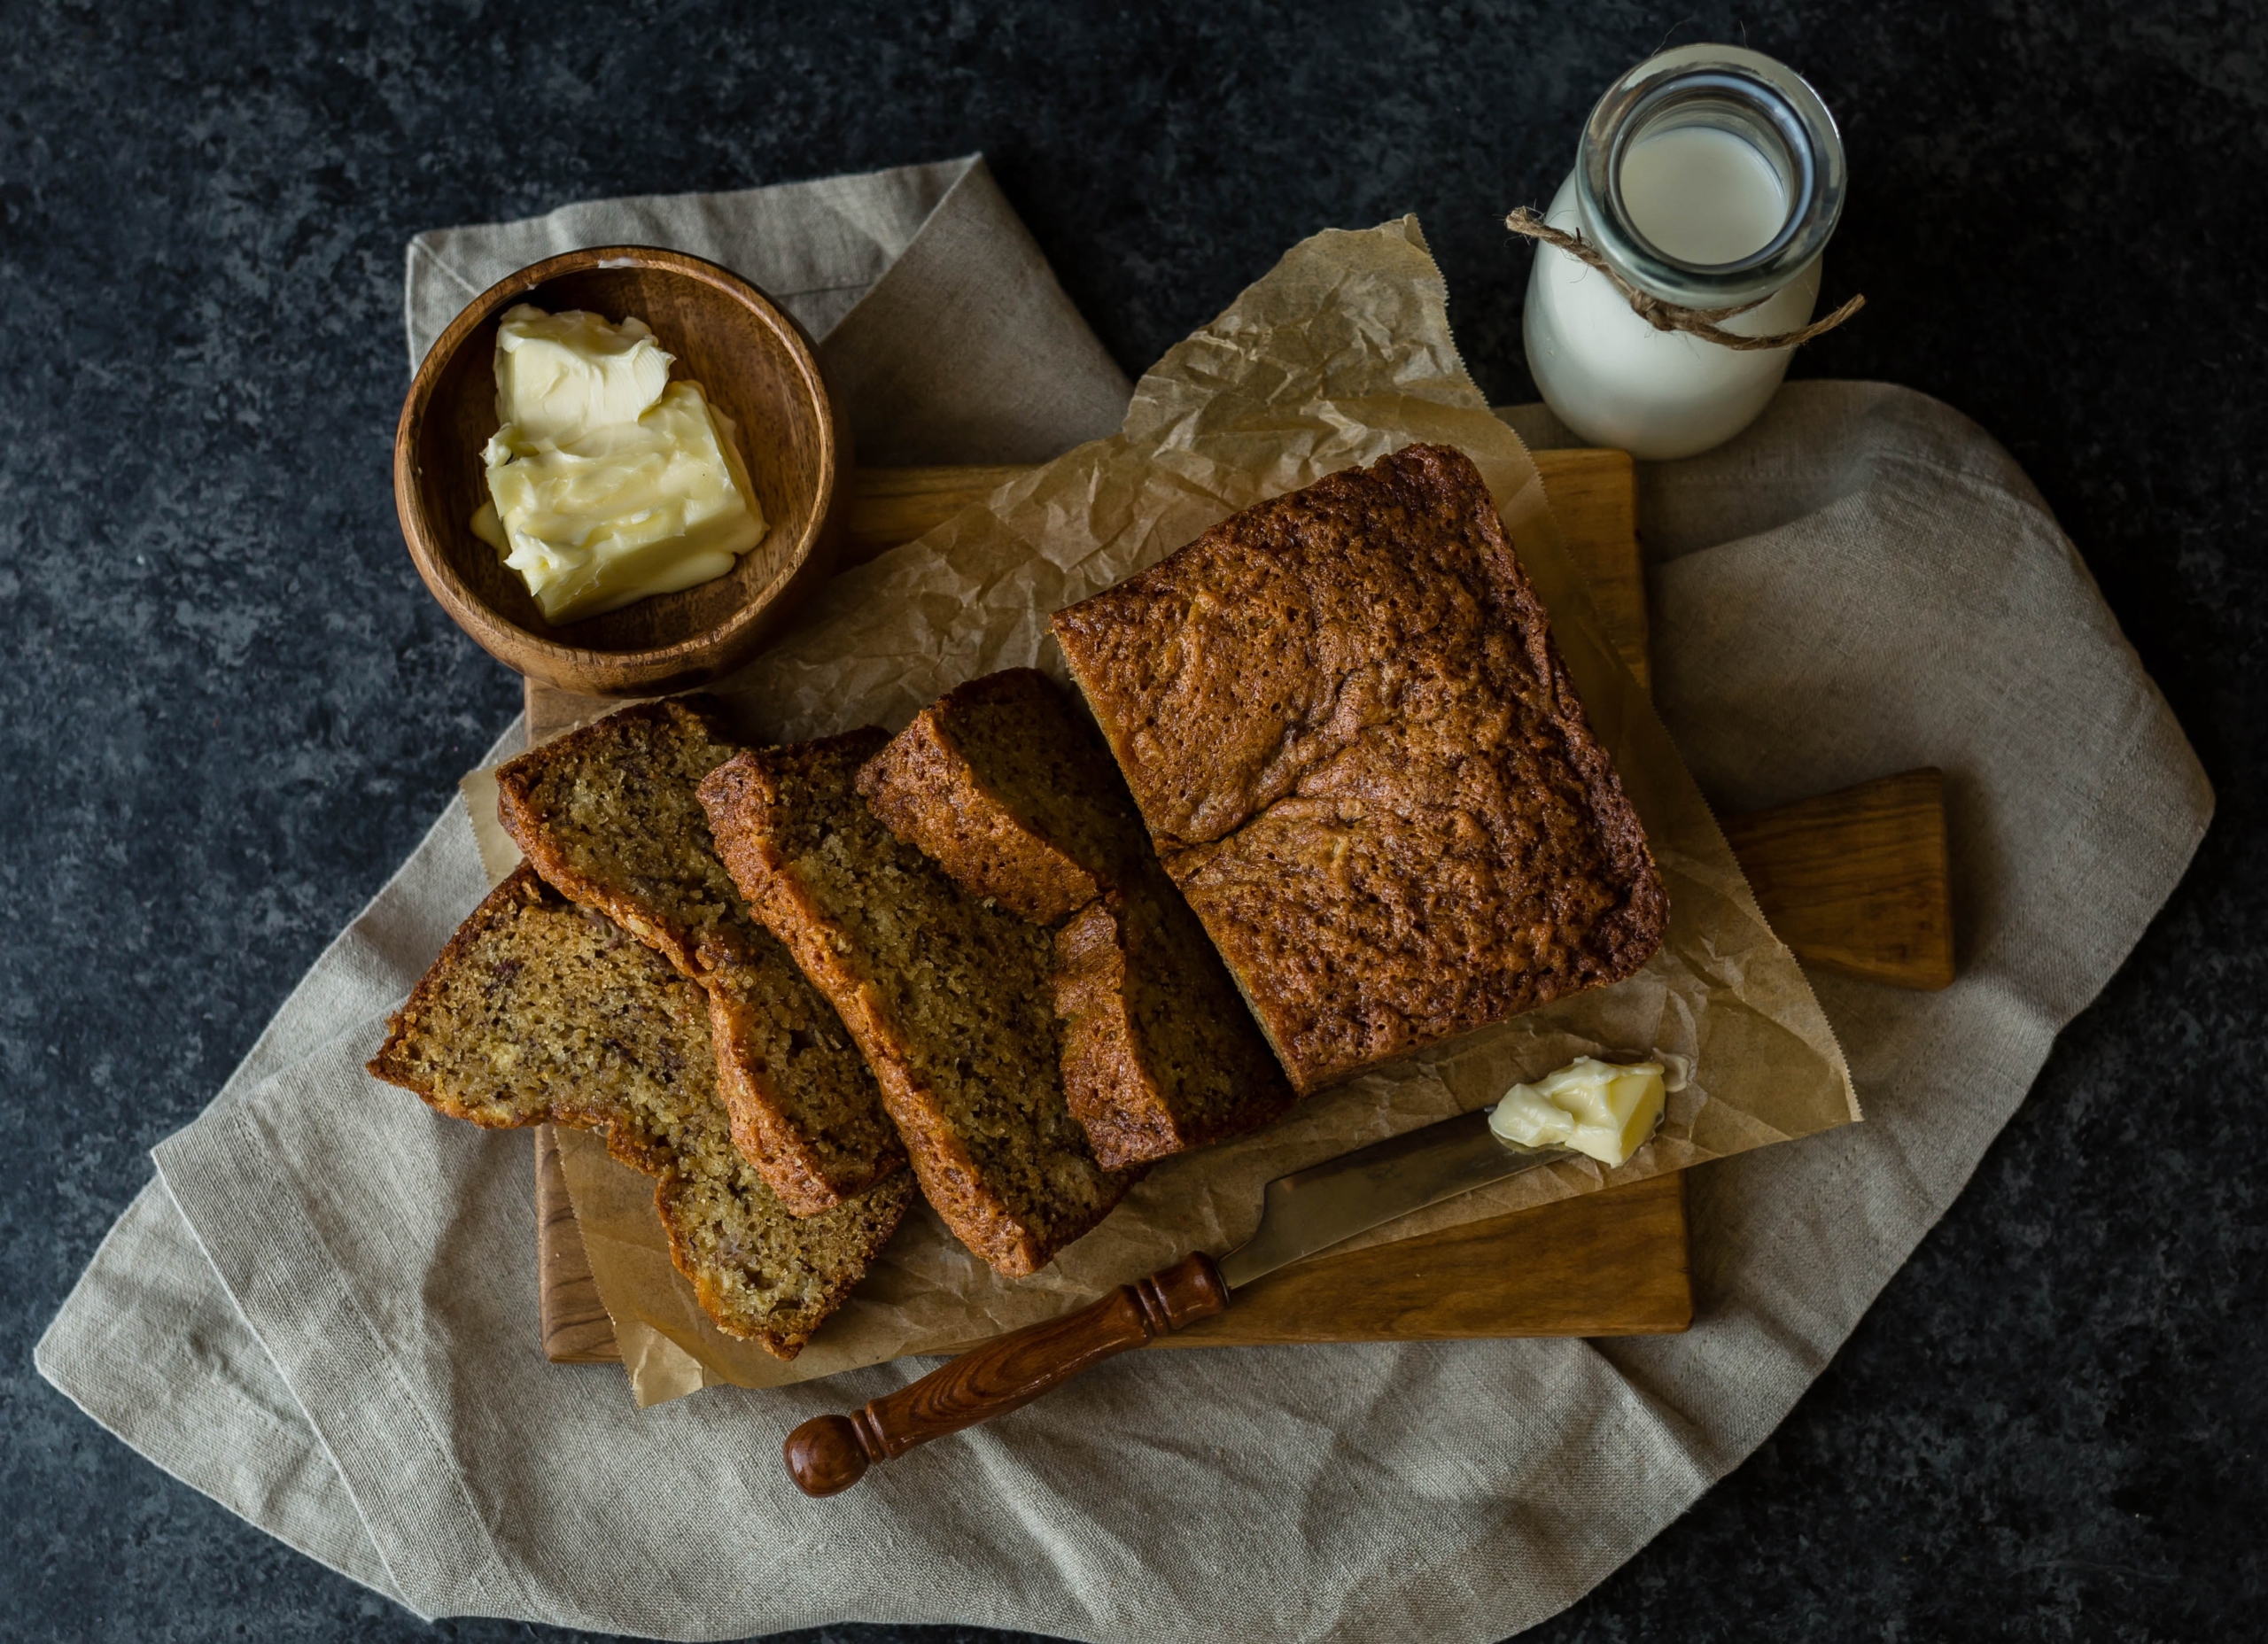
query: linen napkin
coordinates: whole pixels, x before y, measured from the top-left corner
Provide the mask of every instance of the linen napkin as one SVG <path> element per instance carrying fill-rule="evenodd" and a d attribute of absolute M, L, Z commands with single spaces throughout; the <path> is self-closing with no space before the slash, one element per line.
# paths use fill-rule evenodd
<path fill-rule="evenodd" d="M 1744 809 L 1928 762 L 1946 769 L 1961 937 L 1961 980 L 1932 996 L 1815 975 L 1866 1103 L 1868 1122 L 1703 1168 L 1692 1185 L 1700 1322 L 1676 1338 L 1353 1345 L 1136 1355 L 1006 1422 L 893 1462 L 846 1497 L 811 1503 L 787 1484 L 773 1446 L 788 1424 L 904 1383 L 927 1366 L 889 1364 L 800 1389 L 721 1389 L 638 1413 L 612 1367 L 549 1367 L 535 1350 L 532 1208 L 524 1139 L 448 1123 L 361 1075 L 383 1019 L 485 886 L 465 814 L 454 807 L 303 981 L 204 1116 L 157 1149 L 159 1176 L 128 1208 L 37 1349 L 42 1373 L 150 1459 L 284 1539 L 427 1617 L 474 1613 L 677 1638 L 720 1638 L 847 1620 L 971 1623 L 1097 1640 L 1501 1638 L 1564 1608 L 1624 1560 L 1768 1435 L 1957 1191 L 2031 1084 L 2056 1030 L 2099 991 L 2180 875 L 2210 817 L 2212 796 L 2179 730 L 2039 497 L 2000 447 L 1947 407 L 1880 384 L 1797 384 L 1734 446 L 1642 473 L 1662 715 L 1718 804 Z M 407 293 L 414 355 L 481 284 L 546 252 L 610 240 L 658 241 L 723 260 L 781 296 L 815 334 L 873 461 L 1028 461 L 1115 427 L 1128 392 L 976 160 L 734 195 L 608 202 L 524 223 L 419 237 Z M 1515 420 L 1538 443 L 1556 431 L 1533 413 Z"/>

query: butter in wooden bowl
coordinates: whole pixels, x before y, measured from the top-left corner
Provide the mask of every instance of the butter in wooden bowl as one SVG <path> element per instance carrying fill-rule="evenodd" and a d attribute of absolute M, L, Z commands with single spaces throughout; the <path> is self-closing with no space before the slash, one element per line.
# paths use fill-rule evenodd
<path fill-rule="evenodd" d="M 1651 1136 L 1663 1117 L 1666 1099 L 1665 1068 L 1659 1062 L 1616 1065 L 1581 1056 L 1534 1083 L 1512 1085 L 1490 1112 L 1489 1128 L 1498 1138 L 1523 1147 L 1570 1147 L 1612 1168 L 1623 1164 Z"/>
<path fill-rule="evenodd" d="M 579 309 L 555 314 L 522 303 L 506 313 L 498 330 L 495 360 L 499 427 L 484 451 L 489 498 L 473 516 L 472 528 L 522 579 L 548 623 L 567 624 L 719 578 L 765 535 L 766 524 L 737 445 L 735 426 L 695 382 L 669 380 L 673 358 L 635 316 L 616 323 Z"/>

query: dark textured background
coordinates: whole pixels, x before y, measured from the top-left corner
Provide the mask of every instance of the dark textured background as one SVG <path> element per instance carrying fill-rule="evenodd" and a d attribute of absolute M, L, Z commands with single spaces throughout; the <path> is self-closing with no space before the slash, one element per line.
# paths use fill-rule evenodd
<path fill-rule="evenodd" d="M 1137 371 L 1310 231 L 1418 211 L 1449 277 L 1463 344 L 1493 399 L 1531 399 L 1518 335 L 1526 260 L 1496 226 L 1508 206 L 1547 199 L 1569 162 L 1581 114 L 1612 74 L 1668 40 L 1744 39 L 1798 66 L 1843 120 L 1855 183 L 1825 295 L 1869 294 L 1864 319 L 1806 351 L 1798 374 L 1890 378 L 1946 398 L 2007 442 L 2047 495 L 2190 733 L 2220 793 L 2220 815 L 2188 880 L 2101 1002 L 2075 1025 L 1965 1195 L 1770 1444 L 1598 1591 L 1534 1636 L 1556 1640 L 2243 1638 L 2263 1626 L 2264 1218 L 2259 1192 L 2264 965 L 2262 513 L 2268 24 L 2250 7 L 2161 4 L 1672 7 L 1619 4 L 1240 6 L 558 4 L 542 8 L 98 6 L 0 5 L 0 299 L 10 362 L 0 373 L 0 1632 L 35 1638 L 409 1639 L 427 1630 L 173 1483 L 88 1423 L 34 1375 L 29 1348 L 113 1218 L 151 1173 L 144 1150 L 198 1111 L 314 956 L 405 854 L 516 705 L 516 682 L 460 637 L 416 583 L 392 517 L 388 446 L 402 390 L 401 249 L 413 231 L 618 192 L 736 187 L 984 150 L 1078 303 L 1125 367 Z M 476 1621 L 435 1630 L 484 1640 L 540 1631 Z"/>

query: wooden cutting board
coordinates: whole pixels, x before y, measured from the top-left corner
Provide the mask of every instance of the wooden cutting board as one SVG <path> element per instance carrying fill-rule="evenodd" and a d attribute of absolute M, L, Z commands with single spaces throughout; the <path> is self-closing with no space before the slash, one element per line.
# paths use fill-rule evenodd
<path fill-rule="evenodd" d="M 1230 1311 L 1153 1345 L 1170 1347 L 1335 1341 L 1663 1333 L 1686 1330 L 1694 1316 L 1683 1176 L 1672 1175 L 1339 1256 L 1315 1257 L 1254 1283 Z M 1727 822 L 1726 830 L 1773 927 L 1806 961 L 1907 988 L 1941 988 L 1952 980 L 1952 938 L 1941 782 L 1937 772 L 1921 770 Z M 1534 453 L 1567 546 L 1586 575 L 1608 636 L 1642 682 L 1650 682 L 1647 608 L 1637 533 L 1635 469 L 1627 453 L 1571 449 Z M 537 1135 L 540 1270 L 545 1352 L 557 1363 L 617 1361 L 614 1333 L 589 1273 L 548 1128 Z M 859 470 L 855 476 L 845 563 L 858 563 L 920 535 L 1024 469 L 952 468 Z M 617 705 L 529 684 L 525 696 L 531 742 L 540 742 Z"/>

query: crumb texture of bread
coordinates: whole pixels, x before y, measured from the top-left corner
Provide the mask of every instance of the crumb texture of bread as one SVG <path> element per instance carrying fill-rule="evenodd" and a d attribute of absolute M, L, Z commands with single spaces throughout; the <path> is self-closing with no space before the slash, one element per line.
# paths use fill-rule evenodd
<path fill-rule="evenodd" d="M 695 979 L 737 954 L 761 948 L 763 936 L 716 854 L 695 792 L 701 779 L 738 750 L 712 709 L 697 697 L 634 704 L 530 750 L 497 768 L 501 824 L 548 882 L 571 899 L 608 914 Z"/>
<path fill-rule="evenodd" d="M 700 779 L 737 750 L 711 705 L 696 697 L 636 704 L 535 748 L 498 769 L 501 819 L 537 872 L 561 894 L 629 929 L 709 991 L 718 1081 L 738 1144 L 795 1212 L 817 1214 L 856 1196 L 900 1167 L 904 1156 L 869 1069 L 831 1006 L 810 984 L 777 940 L 752 915 L 718 857 L 696 792 Z"/>
<path fill-rule="evenodd" d="M 930 856 L 963 888 L 1037 924 L 1062 922 L 1125 876 L 1127 864 L 1150 855 L 1146 830 L 1107 752 L 1054 684 L 1036 670 L 1017 668 L 970 680 L 925 709 L 858 772 L 858 791 L 891 830 Z"/>
<path fill-rule="evenodd" d="M 1054 616 L 1053 629 L 1166 863 L 1301 1092 L 1584 989 L 1628 977 L 1659 948 L 1668 904 L 1640 823 L 1586 719 L 1536 597 L 1472 461 L 1450 447 L 1417 446 L 1239 513 L 1149 570 Z"/>
<path fill-rule="evenodd" d="M 795 1216 L 734 1144 L 728 1117 L 718 1097 L 704 992 L 604 916 L 571 904 L 524 865 L 492 893 L 461 927 L 394 1018 L 370 1073 L 416 1093 L 441 1113 L 493 1128 L 553 1122 L 604 1132 L 612 1156 L 656 1178 L 656 1203 L 675 1263 L 719 1329 L 789 1360 L 847 1297 L 906 1214 L 913 1183 L 904 1172 L 819 1215 Z"/>
<path fill-rule="evenodd" d="M 897 838 L 856 792 L 857 772 L 889 739 L 872 728 L 802 745 L 747 750 L 715 770 L 700 789 L 725 861 L 752 906 L 830 999 L 875 1070 L 924 1191 L 950 1229 L 974 1252 L 1007 1277 L 1030 1274 L 1101 1219 L 1130 1185 L 1131 1175 L 1101 1169 L 1065 1097 L 1049 984 L 1052 943 L 1047 932 L 960 889 L 919 849 Z"/>

